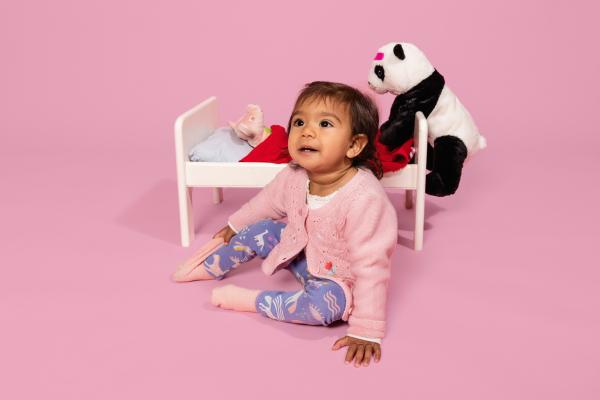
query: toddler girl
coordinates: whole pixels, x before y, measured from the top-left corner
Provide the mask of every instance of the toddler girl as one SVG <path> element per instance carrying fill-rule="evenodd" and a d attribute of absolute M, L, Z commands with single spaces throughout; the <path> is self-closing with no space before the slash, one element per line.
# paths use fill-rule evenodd
<path fill-rule="evenodd" d="M 291 291 L 253 290 L 230 285 L 214 288 L 211 303 L 226 309 L 257 312 L 275 320 L 314 325 L 328 325 L 338 320 L 348 321 L 347 335 L 334 342 L 333 351 L 348 345 L 346 364 L 355 359 L 355 366 L 368 365 L 372 357 L 378 362 L 381 356 L 381 339 L 384 335 L 387 293 L 392 256 L 397 240 L 397 218 L 395 210 L 379 181 L 382 176 L 381 164 L 375 157 L 375 138 L 379 122 L 377 109 L 372 100 L 357 90 L 344 84 L 325 82 L 314 82 L 306 85 L 298 97 L 288 124 L 288 148 L 292 161 L 267 185 L 228 219 L 228 224 L 215 235 L 212 241 L 178 268 L 172 277 L 177 281 L 223 279 L 228 272 L 257 255 L 263 259 L 262 270 L 269 275 L 282 268 L 288 269 L 303 286 L 303 290 Z M 287 223 L 280 221 L 287 216 Z"/>

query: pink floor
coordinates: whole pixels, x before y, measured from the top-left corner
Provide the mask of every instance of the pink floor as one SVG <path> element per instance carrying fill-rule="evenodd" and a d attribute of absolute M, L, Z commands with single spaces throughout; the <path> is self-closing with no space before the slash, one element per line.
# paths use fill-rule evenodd
<path fill-rule="evenodd" d="M 567 6 L 539 12 L 541 6 L 509 4 L 486 11 L 464 0 L 456 7 L 474 7 L 480 39 L 469 30 L 449 31 L 452 40 L 437 44 L 435 35 L 413 22 L 407 29 L 386 27 L 372 39 L 354 31 L 347 34 L 362 40 L 338 61 L 357 64 L 337 76 L 336 58 L 328 58 L 329 42 L 319 49 L 306 45 L 302 34 L 291 29 L 275 42 L 269 30 L 239 30 L 225 34 L 220 41 L 196 45 L 214 60 L 191 55 L 177 68 L 171 61 L 191 47 L 192 22 L 205 33 L 220 26 L 202 13 L 203 9 L 191 2 L 162 8 L 129 1 L 122 7 L 93 8 L 62 2 L 59 10 L 41 7 L 31 14 L 22 6 L 10 6 L 0 26 L 20 34 L 0 39 L 11 54 L 3 65 L 0 122 L 1 239 L 0 322 L 0 399 L 55 399 L 274 398 L 537 399 L 597 399 L 600 395 L 600 264 L 596 259 L 600 236 L 598 98 L 600 62 L 593 49 L 593 8 L 571 12 Z M 424 251 L 416 254 L 403 239 L 395 253 L 388 311 L 388 329 L 381 363 L 358 369 L 343 364 L 344 351 L 332 352 L 329 348 L 347 327 L 312 327 L 276 322 L 254 314 L 224 311 L 210 305 L 210 289 L 227 282 L 254 288 L 296 288 L 298 283 L 284 271 L 270 277 L 261 274 L 258 259 L 232 273 L 226 281 L 173 284 L 168 277 L 176 265 L 194 250 L 180 247 L 172 127 L 175 116 L 213 93 L 223 98 L 222 122 L 235 117 L 250 101 L 260 103 L 272 122 L 284 123 L 296 92 L 305 81 L 318 78 L 361 84 L 375 47 L 402 35 L 427 44 L 486 134 L 490 146 L 467 165 L 459 193 L 449 198 L 427 198 Z M 252 189 L 226 190 L 224 204 L 211 205 L 209 190 L 199 189 L 194 192 L 198 246 L 225 224 L 227 217 L 255 193 Z M 254 83 L 244 78 L 227 52 L 245 31 L 264 42 L 247 76 L 257 76 Z M 285 57 L 311 50 L 326 61 L 322 75 L 317 64 L 299 58 L 293 78 L 282 87 L 270 80 L 286 63 L 274 60 L 276 50 Z M 412 227 L 411 213 L 401 209 L 403 194 L 390 192 L 405 238 Z M 358 5 L 339 18 L 361 19 Z M 295 27 L 313 14 L 301 9 Z M 392 98 L 380 100 L 384 118 Z M 455 9 L 446 9 L 437 17 L 440 24 Z M 245 28 L 251 25 L 241 17 L 230 16 Z M 460 55 L 447 53 L 461 41 Z M 252 57 L 247 48 L 240 48 L 243 57 Z M 225 76 L 228 87 L 214 81 Z M 227 12 L 222 4 L 214 15 Z"/>

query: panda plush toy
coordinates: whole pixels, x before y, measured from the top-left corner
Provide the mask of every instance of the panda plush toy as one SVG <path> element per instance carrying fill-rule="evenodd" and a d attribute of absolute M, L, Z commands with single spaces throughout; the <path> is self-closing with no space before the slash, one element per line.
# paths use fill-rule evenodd
<path fill-rule="evenodd" d="M 426 193 L 436 196 L 445 196 L 453 194 L 458 189 L 464 161 L 480 149 L 486 147 L 486 140 L 479 132 L 470 114 L 445 83 L 444 77 L 434 68 L 422 51 L 411 43 L 394 43 L 384 45 L 378 50 L 369 73 L 368 83 L 370 88 L 380 94 L 390 92 L 396 96 L 391 109 L 389 119 L 381 125 L 380 142 L 392 151 L 412 139 L 416 112 L 422 111 L 428 122 L 428 152 L 427 169 L 431 171 L 426 178 Z"/>

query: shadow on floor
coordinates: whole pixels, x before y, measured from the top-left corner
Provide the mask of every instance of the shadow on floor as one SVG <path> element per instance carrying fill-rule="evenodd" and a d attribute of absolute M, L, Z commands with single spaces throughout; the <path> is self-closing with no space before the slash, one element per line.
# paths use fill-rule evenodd
<path fill-rule="evenodd" d="M 171 179 L 164 179 L 157 182 L 152 186 L 139 194 L 136 198 L 129 202 L 117 216 L 115 222 L 119 225 L 146 236 L 165 242 L 180 246 L 180 228 L 178 199 L 176 181 Z M 212 188 L 194 188 L 192 200 L 196 234 L 211 235 L 227 224 L 226 218 L 235 211 L 256 192 L 255 191 L 239 189 L 226 189 L 223 202 L 219 204 L 212 204 Z"/>

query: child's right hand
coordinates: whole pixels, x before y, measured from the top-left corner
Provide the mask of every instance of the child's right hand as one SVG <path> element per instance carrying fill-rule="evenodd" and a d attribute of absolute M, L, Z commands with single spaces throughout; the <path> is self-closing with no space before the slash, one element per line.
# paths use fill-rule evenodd
<path fill-rule="evenodd" d="M 227 244 L 228 244 L 231 238 L 235 235 L 236 235 L 235 231 L 233 231 L 229 225 L 227 225 L 214 235 L 213 238 L 217 238 L 222 237 L 226 245 Z"/>

